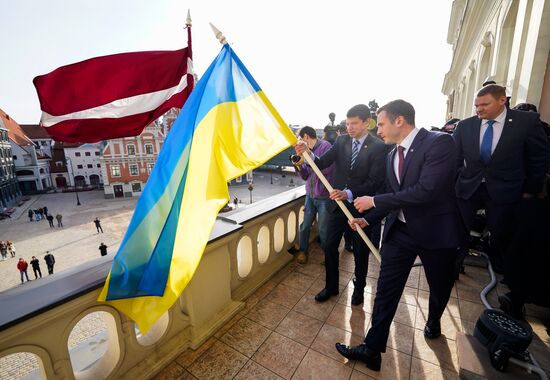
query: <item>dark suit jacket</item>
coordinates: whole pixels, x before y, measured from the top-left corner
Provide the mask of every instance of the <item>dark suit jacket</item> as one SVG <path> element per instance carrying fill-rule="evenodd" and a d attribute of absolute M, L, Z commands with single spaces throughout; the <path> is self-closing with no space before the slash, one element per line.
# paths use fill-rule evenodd
<path fill-rule="evenodd" d="M 350 169 L 351 163 L 352 139 L 349 135 L 339 136 L 330 150 L 326 152 L 323 156 L 315 158 L 315 162 L 321 170 L 335 163 L 335 172 L 331 184 L 336 189 L 340 190 L 349 189 L 352 193 L 354 198 L 359 196 L 375 194 L 383 185 L 385 177 L 385 158 L 387 151 L 385 144 L 379 139 L 368 134 L 365 140 L 361 147 L 353 169 Z M 331 201 L 329 205 L 329 210 L 333 212 L 339 210 L 335 201 Z M 344 201 L 350 210 L 357 214 L 352 204 L 347 204 L 350 202 Z"/>
<path fill-rule="evenodd" d="M 459 247 L 463 232 L 454 191 L 454 184 L 456 176 L 456 151 L 452 137 L 448 134 L 432 132 L 420 128 L 405 158 L 403 177 L 400 184 L 397 180 L 393 167 L 396 149 L 392 150 L 387 156 L 386 171 L 386 193 L 374 196 L 375 208 L 364 217 L 370 226 L 387 215 L 384 231 L 383 242 L 387 239 L 398 217 L 399 210 L 403 210 L 408 230 L 411 235 L 421 247 L 432 250 L 454 248 Z"/>
<path fill-rule="evenodd" d="M 545 174 L 550 164 L 550 145 L 544 133 L 540 119 L 537 113 L 519 111 L 507 109 L 506 119 L 500 139 L 487 165 L 480 159 L 480 134 L 481 120 L 476 116 L 464 120 L 459 123 L 453 135 L 458 151 L 457 161 L 459 173 L 456 185 L 456 191 L 457 197 L 467 200 L 473 195 L 485 178 L 486 187 L 492 201 L 503 204 L 519 201 L 523 193 L 537 194 L 541 191 Z"/>

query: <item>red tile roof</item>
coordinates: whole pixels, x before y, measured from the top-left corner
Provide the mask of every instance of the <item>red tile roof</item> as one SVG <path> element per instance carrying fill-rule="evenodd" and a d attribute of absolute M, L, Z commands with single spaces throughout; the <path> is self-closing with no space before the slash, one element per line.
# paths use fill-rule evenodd
<path fill-rule="evenodd" d="M 33 145 L 33 142 L 26 136 L 24 132 L 16 121 L 14 120 L 0 108 L 0 118 L 4 126 L 8 131 L 8 136 L 12 141 L 18 145 L 23 146 Z"/>
<path fill-rule="evenodd" d="M 47 132 L 46 129 L 38 125 L 32 124 L 23 124 L 19 126 L 21 127 L 21 128 L 27 136 L 31 139 L 51 139 L 51 138 Z"/>

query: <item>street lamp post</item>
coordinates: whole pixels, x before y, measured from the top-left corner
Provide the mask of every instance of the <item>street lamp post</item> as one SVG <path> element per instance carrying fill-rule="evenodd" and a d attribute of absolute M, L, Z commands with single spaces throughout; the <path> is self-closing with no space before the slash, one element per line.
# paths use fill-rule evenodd
<path fill-rule="evenodd" d="M 254 185 L 253 187 L 252 182 L 250 182 L 248 188 L 248 189 L 250 193 L 250 204 L 252 204 L 253 203 L 252 198 L 252 192 L 254 188 Z"/>
<path fill-rule="evenodd" d="M 66 157 L 66 161 L 70 164 L 72 176 L 73 178 L 73 183 L 77 201 L 77 206 L 80 206 L 81 204 L 80 202 L 76 184 L 75 180 L 74 171 L 72 163 L 72 161 L 70 158 Z"/>

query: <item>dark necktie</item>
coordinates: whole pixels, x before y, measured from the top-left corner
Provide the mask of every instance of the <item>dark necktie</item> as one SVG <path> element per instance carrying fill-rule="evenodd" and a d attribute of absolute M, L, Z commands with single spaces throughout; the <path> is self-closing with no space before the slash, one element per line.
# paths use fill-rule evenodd
<path fill-rule="evenodd" d="M 397 147 L 398 151 L 398 169 L 399 181 L 401 181 L 403 173 L 404 165 L 404 153 L 405 149 L 403 146 L 399 146 Z"/>
<path fill-rule="evenodd" d="M 351 162 L 350 169 L 353 169 L 354 165 L 358 155 L 359 149 L 360 140 L 354 140 L 353 143 L 352 147 Z"/>
<path fill-rule="evenodd" d="M 480 148 L 480 156 L 483 162 L 486 164 L 488 163 L 491 157 L 492 144 L 493 136 L 493 124 L 496 122 L 493 120 L 487 120 L 487 127 L 485 132 L 483 136 Z"/>

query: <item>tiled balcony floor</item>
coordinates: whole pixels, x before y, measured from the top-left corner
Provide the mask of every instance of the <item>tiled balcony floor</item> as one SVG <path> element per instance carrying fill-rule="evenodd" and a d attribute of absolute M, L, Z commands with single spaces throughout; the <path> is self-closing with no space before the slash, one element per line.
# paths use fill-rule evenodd
<path fill-rule="evenodd" d="M 369 379 L 458 379 L 456 332 L 461 331 L 471 334 L 475 322 L 484 308 L 478 294 L 490 278 L 485 269 L 469 267 L 456 284 L 442 321 L 442 337 L 432 341 L 425 340 L 423 333 L 428 307 L 428 287 L 422 267 L 413 267 L 393 324 L 387 351 L 382 357 L 382 371 L 372 372 L 361 362 L 348 361 L 339 355 L 333 346 L 337 341 L 353 345 L 359 344 L 369 326 L 379 267 L 376 259 L 371 256 L 364 305 L 351 307 L 353 255 L 343 250 L 340 261 L 340 295 L 322 304 L 316 303 L 313 297 L 324 285 L 323 253 L 317 245 L 313 247 L 308 265 L 289 264 L 247 299 L 245 308 L 196 351 L 187 350 L 155 377 L 155 379 Z M 550 374 L 550 339 L 541 320 L 550 318 L 548 309 L 528 308 L 528 320 L 537 335 L 530 348 L 543 368 Z M 492 305 L 498 306 L 497 295 L 508 291 L 500 283 L 489 299 Z"/>

